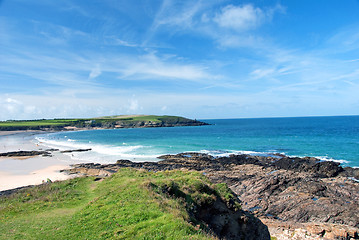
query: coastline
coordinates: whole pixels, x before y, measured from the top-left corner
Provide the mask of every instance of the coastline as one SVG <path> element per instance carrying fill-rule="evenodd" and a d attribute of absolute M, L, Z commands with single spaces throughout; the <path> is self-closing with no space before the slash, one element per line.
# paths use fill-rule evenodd
<path fill-rule="evenodd" d="M 46 156 L 37 155 L 35 156 L 26 156 L 0 157 L 0 180 L 2 183 L 0 186 L 0 191 L 23 186 L 36 184 L 40 184 L 48 178 L 52 180 L 63 180 L 70 176 L 60 173 L 59 171 L 70 167 L 71 164 L 86 163 L 91 163 L 91 162 L 104 164 L 114 162 L 119 159 L 126 159 L 137 162 L 152 161 L 148 158 L 130 158 L 125 156 L 119 157 L 113 161 L 115 156 L 112 156 L 112 160 L 108 162 L 101 161 L 98 157 L 93 158 L 92 156 L 88 158 L 92 152 L 96 152 L 96 146 L 81 146 L 69 146 L 64 147 L 62 150 L 72 149 L 72 151 L 80 148 L 83 150 L 92 148 L 92 150 L 89 154 L 85 153 L 64 153 L 60 151 L 52 151 Z M 34 137 L 49 133 L 62 132 L 50 130 L 46 131 L 42 130 L 25 130 L 21 131 L 0 131 L 0 153 L 23 151 L 44 151 L 51 147 L 57 147 L 59 146 L 43 143 L 34 141 Z M 90 129 L 75 128 L 77 129 L 67 129 L 66 132 L 76 132 Z M 244 152 L 242 153 L 232 153 L 235 154 L 248 154 L 256 156 L 258 155 L 256 154 Z M 272 155 L 262 155 L 265 156 L 275 156 L 280 157 L 280 154 L 276 154 Z M 224 157 L 224 155 L 218 155 L 217 157 Z M 285 155 L 288 157 L 294 157 L 296 156 Z M 77 156 L 82 156 L 81 158 L 77 158 Z M 14 186 L 13 182 L 17 182 Z M 96 127 L 91 130 L 97 129 Z M 208 154 L 212 155 L 209 151 Z"/>
<path fill-rule="evenodd" d="M 70 157 L 60 152 L 54 152 L 51 157 L 38 155 L 39 156 L 22 156 L 0 157 L 0 191 L 3 191 L 26 186 L 31 185 L 36 185 L 45 182 L 49 179 L 52 181 L 68 179 L 72 177 L 59 171 L 61 170 L 69 168 L 72 162 Z M 0 131 L 0 153 L 3 153 L 15 151 L 40 151 L 46 149 L 46 146 L 32 142 L 34 134 L 49 133 L 53 131 Z"/>
<path fill-rule="evenodd" d="M 52 151 L 49 156 L 36 155 L 24 156 L 0 156 L 0 191 L 4 191 L 29 186 L 41 184 L 49 179 L 52 181 L 61 180 L 65 180 L 73 177 L 59 170 L 69 169 L 71 164 L 80 163 L 73 160 L 70 156 L 60 151 Z M 122 125 L 110 126 L 88 126 L 84 127 L 72 126 L 66 126 L 62 128 L 53 128 L 25 129 L 18 128 L 17 130 L 0 130 L 0 154 L 4 153 L 26 151 L 45 151 L 50 147 L 40 142 L 35 144 L 33 141 L 35 135 L 45 134 L 59 132 L 68 132 L 90 130 L 117 129 L 120 128 L 152 128 L 163 127 L 186 126 L 193 126 L 208 125 L 208 124 L 193 120 L 183 118 L 184 122 L 170 122 L 164 121 L 159 123 L 148 121 L 136 121 L 132 123 L 121 122 Z M 71 151 L 79 151 L 70 147 L 65 149 Z"/>
<path fill-rule="evenodd" d="M 272 156 L 232 155 L 225 157 L 214 157 L 207 154 L 195 152 L 189 152 L 173 155 L 162 155 L 159 162 L 132 162 L 128 160 L 119 160 L 113 164 L 81 163 L 73 161 L 69 152 L 86 151 L 90 149 L 75 149 L 64 151 L 56 149 L 50 149 L 46 146 L 32 141 L 37 134 L 54 132 L 38 131 L 34 132 L 22 131 L 12 134 L 0 134 L 0 153 L 27 151 L 35 155 L 23 155 L 0 157 L 0 193 L 6 195 L 15 192 L 24 187 L 36 185 L 50 181 L 63 180 L 80 176 L 95 176 L 99 178 L 104 178 L 111 175 L 120 169 L 130 167 L 153 172 L 176 169 L 203 172 L 213 183 L 225 183 L 239 198 L 242 203 L 242 209 L 254 215 L 267 225 L 271 235 L 285 240 L 287 236 L 295 236 L 299 239 L 309 236 L 313 239 L 334 239 L 345 236 L 358 236 L 359 230 L 359 217 L 356 212 L 357 204 L 359 171 L 349 167 L 342 168 L 339 163 L 307 157 L 301 158 L 293 158 L 284 155 Z M 49 154 L 39 154 L 44 152 Z"/>

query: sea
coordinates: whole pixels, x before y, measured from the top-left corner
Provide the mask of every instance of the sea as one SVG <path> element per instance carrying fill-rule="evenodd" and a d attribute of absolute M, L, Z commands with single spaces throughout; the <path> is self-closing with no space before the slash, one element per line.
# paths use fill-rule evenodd
<path fill-rule="evenodd" d="M 198 152 L 205 153 L 215 156 L 227 156 L 231 154 L 246 154 L 268 156 L 278 153 L 290 156 L 304 157 L 306 156 L 319 158 L 324 161 L 338 161 L 344 166 L 359 167 L 359 116 L 336 116 L 334 117 L 302 117 L 278 118 L 219 119 L 200 120 L 210 124 L 205 126 L 170 127 L 162 128 L 147 128 L 115 129 L 61 132 L 37 135 L 35 140 L 49 147 L 63 149 L 92 149 L 91 151 L 67 153 L 76 162 L 113 163 L 120 159 L 126 159 L 139 162 L 144 161 L 158 161 L 157 157 L 166 154 L 175 154 L 185 152 Z"/>

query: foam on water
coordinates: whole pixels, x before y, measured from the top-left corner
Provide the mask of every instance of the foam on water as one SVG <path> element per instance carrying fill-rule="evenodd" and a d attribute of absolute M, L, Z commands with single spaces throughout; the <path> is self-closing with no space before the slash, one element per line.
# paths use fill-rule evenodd
<path fill-rule="evenodd" d="M 277 152 L 261 152 L 251 151 L 233 150 L 200 150 L 199 152 L 201 153 L 208 154 L 214 157 L 227 157 L 234 154 L 235 155 L 239 155 L 243 154 L 257 156 L 272 156 Z"/>
<path fill-rule="evenodd" d="M 318 156 L 314 158 L 317 158 L 323 161 L 330 161 L 342 163 L 347 163 L 345 164 L 349 163 L 349 161 L 340 159 L 335 159 L 325 156 Z"/>
<path fill-rule="evenodd" d="M 63 140 L 56 140 L 41 136 L 34 137 L 41 145 L 47 146 L 51 148 L 57 148 L 61 150 L 89 149 L 92 151 L 78 152 L 64 153 L 70 156 L 74 160 L 81 162 L 113 163 L 121 159 L 125 159 L 137 161 L 155 161 L 159 155 L 147 154 L 139 154 L 139 149 L 146 148 L 149 147 L 138 145 L 134 146 L 130 146 L 123 142 L 123 146 L 104 145 L 100 144 L 94 144 L 89 141 L 86 143 L 71 139 Z"/>
<path fill-rule="evenodd" d="M 43 145 L 53 148 L 59 148 L 60 150 L 79 149 L 92 149 L 91 151 L 85 152 L 81 152 L 65 153 L 68 155 L 74 160 L 81 162 L 113 163 L 120 159 L 125 159 L 139 162 L 146 161 L 158 161 L 157 157 L 165 153 L 159 151 L 155 147 L 139 145 L 131 146 L 124 142 L 119 146 L 100 144 L 93 144 L 92 141 L 84 142 L 69 138 L 65 135 L 63 139 L 50 139 L 47 137 L 39 136 L 35 139 Z M 285 153 L 274 150 L 270 150 L 267 152 L 247 151 L 241 150 L 208 150 L 205 149 L 197 151 L 215 157 L 227 157 L 233 154 L 236 155 L 245 154 L 249 155 L 279 157 L 274 154 L 280 154 L 285 155 Z M 323 161 L 333 161 L 341 163 L 348 163 L 348 161 L 335 159 L 325 156 L 313 156 Z M 291 155 L 288 157 L 306 157 L 304 156 L 299 156 Z M 173 154 L 180 153 L 181 152 L 171 153 Z"/>
<path fill-rule="evenodd" d="M 214 125 L 195 127 L 152 128 L 104 130 L 97 130 L 73 132 L 63 132 L 38 136 L 38 140 L 53 148 L 69 149 L 92 148 L 89 152 L 74 153 L 70 155 L 78 161 L 88 160 L 96 162 L 113 162 L 119 159 L 126 159 L 136 161 L 158 161 L 157 157 L 161 155 L 188 152 L 197 152 L 206 153 L 216 157 L 224 157 L 233 154 L 244 154 L 276 157 L 280 154 L 292 157 L 314 157 L 324 161 L 334 161 L 339 162 L 346 166 L 359 166 L 359 116 L 354 117 L 283 118 L 269 119 L 241 119 L 211 120 L 205 121 Z"/>
<path fill-rule="evenodd" d="M 165 154 L 155 149 L 155 147 L 139 145 L 131 146 L 124 142 L 119 146 L 100 144 L 93 144 L 92 141 L 84 142 L 69 138 L 68 136 L 64 136 L 65 139 L 49 139 L 47 134 L 46 138 L 42 135 L 34 138 L 43 145 L 53 148 L 57 148 L 61 150 L 78 149 L 91 149 L 91 151 L 85 152 L 79 152 L 65 153 L 68 155 L 74 160 L 81 162 L 113 163 L 120 159 L 125 159 L 139 162 L 146 161 L 158 161 L 158 156 Z M 257 156 L 264 156 L 279 157 L 274 154 L 286 155 L 285 153 L 274 150 L 270 150 L 267 152 L 247 151 L 241 150 L 207 150 L 203 149 L 198 151 L 198 152 L 210 155 L 214 157 L 227 157 L 233 154 L 238 155 L 243 154 Z M 335 159 L 325 156 L 312 156 L 323 161 L 332 161 L 342 163 L 348 163 L 348 161 Z M 306 157 L 304 156 L 299 156 L 291 155 L 288 157 Z M 172 154 L 183 152 L 181 151 Z"/>
<path fill-rule="evenodd" d="M 284 155 L 286 154 L 282 152 L 278 152 L 275 150 L 270 150 L 267 152 L 246 151 L 226 150 L 227 151 L 211 150 L 201 150 L 200 153 L 203 153 L 208 154 L 214 157 L 227 157 L 233 154 L 235 155 L 239 155 L 243 154 L 255 156 L 262 156 L 279 157 L 279 156 L 275 154 Z M 349 161 L 343 160 L 334 159 L 326 156 L 314 156 L 314 158 L 316 158 L 322 161 L 330 161 L 342 163 L 349 163 Z M 292 155 L 287 157 L 298 157 L 302 158 L 307 156 L 299 156 Z"/>

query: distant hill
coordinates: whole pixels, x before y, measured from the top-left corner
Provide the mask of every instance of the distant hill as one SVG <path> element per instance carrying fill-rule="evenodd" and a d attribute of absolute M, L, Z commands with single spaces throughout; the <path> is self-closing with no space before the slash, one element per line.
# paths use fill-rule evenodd
<path fill-rule="evenodd" d="M 209 125 L 206 123 L 182 117 L 176 116 L 137 115 L 120 115 L 116 116 L 110 116 L 91 118 L 62 119 L 49 119 L 27 120 L 16 120 L 0 121 L 0 131 L 27 130 L 69 130 L 92 129 L 104 129 L 127 128 L 159 127 L 189 126 L 194 126 Z"/>

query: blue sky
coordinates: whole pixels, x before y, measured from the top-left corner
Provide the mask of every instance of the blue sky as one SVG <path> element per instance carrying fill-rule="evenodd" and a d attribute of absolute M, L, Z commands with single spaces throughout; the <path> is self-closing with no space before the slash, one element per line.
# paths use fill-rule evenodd
<path fill-rule="evenodd" d="M 335 115 L 359 115 L 359 0 L 303 0 L 281 1 L 269 0 L 243 1 L 215 0 L 211 1 L 99 0 L 0 0 L 0 120 L 69 117 L 87 117 L 123 114 L 156 114 L 180 115 L 198 119 L 215 118 L 268 117 Z"/>

